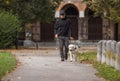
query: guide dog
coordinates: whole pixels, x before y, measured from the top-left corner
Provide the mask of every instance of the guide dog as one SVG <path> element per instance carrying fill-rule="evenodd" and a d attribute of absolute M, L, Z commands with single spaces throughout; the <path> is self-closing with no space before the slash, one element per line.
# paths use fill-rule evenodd
<path fill-rule="evenodd" d="M 75 44 L 69 44 L 68 49 L 69 49 L 69 53 L 70 57 L 69 55 L 71 63 L 73 60 L 73 58 L 76 63 L 77 59 L 77 55 L 79 51 L 80 46 L 79 46 Z"/>

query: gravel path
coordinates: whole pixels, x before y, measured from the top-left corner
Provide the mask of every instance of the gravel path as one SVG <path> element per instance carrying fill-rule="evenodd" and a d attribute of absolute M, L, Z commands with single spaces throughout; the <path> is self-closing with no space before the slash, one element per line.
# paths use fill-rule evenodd
<path fill-rule="evenodd" d="M 90 64 L 82 64 L 74 62 L 70 62 L 69 60 L 65 62 L 61 62 L 59 57 L 59 53 L 58 50 L 20 50 L 18 51 L 12 51 L 12 52 L 17 58 L 21 63 L 21 65 L 14 71 L 5 77 L 4 76 L 3 81 L 104 81 L 104 79 L 96 77 L 95 75 L 96 71 Z"/>

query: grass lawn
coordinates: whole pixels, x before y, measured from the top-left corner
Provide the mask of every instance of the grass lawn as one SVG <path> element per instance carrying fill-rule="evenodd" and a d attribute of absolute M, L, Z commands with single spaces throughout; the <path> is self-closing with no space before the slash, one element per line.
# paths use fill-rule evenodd
<path fill-rule="evenodd" d="M 1 80 L 3 76 L 11 71 L 15 68 L 16 64 L 16 60 L 14 56 L 10 53 L 6 52 L 0 52 L 0 80 Z"/>
<path fill-rule="evenodd" d="M 81 63 L 88 63 L 93 64 L 93 65 L 98 71 L 98 73 L 96 73 L 97 76 L 102 77 L 106 79 L 106 81 L 120 81 L 120 71 L 116 70 L 112 67 L 105 64 L 102 64 L 96 61 L 97 53 L 95 52 L 84 52 L 86 53 L 82 53 L 78 55 L 78 59 L 79 59 Z"/>
<path fill-rule="evenodd" d="M 82 52 L 84 53 L 80 53 L 78 56 L 78 60 L 79 59 L 81 63 L 89 63 L 93 64 L 96 60 L 96 52 Z"/>

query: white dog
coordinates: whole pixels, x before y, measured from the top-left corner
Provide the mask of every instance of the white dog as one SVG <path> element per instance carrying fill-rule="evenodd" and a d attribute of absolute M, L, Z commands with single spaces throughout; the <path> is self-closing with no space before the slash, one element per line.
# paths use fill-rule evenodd
<path fill-rule="evenodd" d="M 71 44 L 67 47 L 69 48 L 70 60 L 72 63 L 73 59 L 76 61 L 77 61 L 77 55 L 79 51 L 79 46 L 74 44 Z"/>

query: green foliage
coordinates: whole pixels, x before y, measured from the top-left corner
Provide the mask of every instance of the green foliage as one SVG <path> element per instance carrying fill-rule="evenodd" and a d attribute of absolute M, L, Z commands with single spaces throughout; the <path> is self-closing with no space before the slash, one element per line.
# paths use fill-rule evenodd
<path fill-rule="evenodd" d="M 95 15 L 98 15 L 111 20 L 115 22 L 120 22 L 120 13 L 119 15 L 120 11 L 120 8 L 119 10 L 120 6 L 120 1 L 118 0 L 86 0 L 84 1 L 88 4 L 89 8 L 93 10 L 94 12 L 95 10 Z"/>
<path fill-rule="evenodd" d="M 16 40 L 17 34 L 17 32 L 20 31 L 20 22 L 17 17 L 10 13 L 9 12 L 1 11 L 0 14 L 0 48 L 4 48 L 8 47 L 12 44 L 14 44 L 12 43 Z"/>
<path fill-rule="evenodd" d="M 94 67 L 98 70 L 98 73 L 96 73 L 97 76 L 105 78 L 107 81 L 120 81 L 120 71 L 115 70 L 114 68 L 105 64 L 102 64 L 98 62 L 96 62 L 97 53 L 95 52 L 83 52 L 85 53 L 80 53 L 78 56 L 78 57 L 80 60 L 81 61 L 84 63 L 90 63 L 91 64 L 92 63 Z"/>
<path fill-rule="evenodd" d="M 0 8 L 8 11 L 12 11 L 13 13 L 19 17 L 19 19 L 23 20 L 23 23 L 28 22 L 34 22 L 40 20 L 38 21 L 44 22 L 48 22 L 54 19 L 54 12 L 56 7 L 57 7 L 61 0 L 0 0 Z"/>
<path fill-rule="evenodd" d="M 6 52 L 0 52 L 0 81 L 2 77 L 6 74 L 14 69 L 16 65 L 16 61 L 15 57 L 11 54 Z"/>
<path fill-rule="evenodd" d="M 108 81 L 120 81 L 120 71 L 115 70 L 114 68 L 105 64 L 101 64 L 97 62 L 95 62 L 94 65 L 95 69 L 96 67 L 99 72 L 98 74 L 97 72 L 97 75 L 104 78 Z"/>
<path fill-rule="evenodd" d="M 78 58 L 81 62 L 92 63 L 96 60 L 96 52 L 84 52 L 79 54 L 78 53 Z"/>
<path fill-rule="evenodd" d="M 30 16 L 32 16 L 32 20 L 38 20 L 42 22 L 48 21 L 47 22 L 51 20 L 53 17 L 53 9 L 52 11 L 50 0 L 49 1 L 47 0 L 32 0 L 31 3 L 32 9 L 31 7 L 31 12 L 29 13 L 34 13 Z"/>

